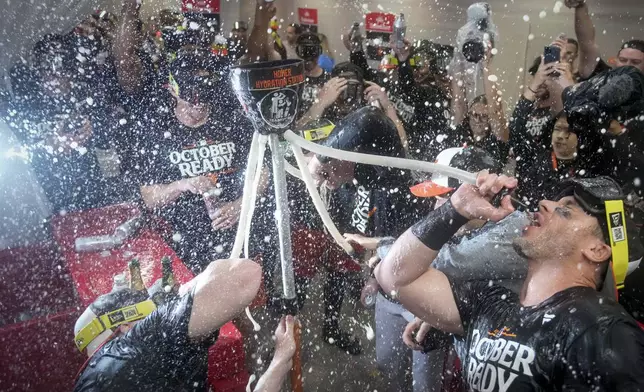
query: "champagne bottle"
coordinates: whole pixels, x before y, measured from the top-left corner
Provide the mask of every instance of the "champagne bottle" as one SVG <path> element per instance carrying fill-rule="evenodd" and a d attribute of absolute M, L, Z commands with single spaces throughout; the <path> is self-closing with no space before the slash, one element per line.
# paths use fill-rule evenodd
<path fill-rule="evenodd" d="M 401 49 L 405 47 L 404 38 L 405 40 L 407 26 L 404 14 L 400 13 L 395 19 L 393 29 L 392 39 L 396 48 Z"/>
<path fill-rule="evenodd" d="M 140 264 L 137 259 L 132 259 L 128 265 L 130 273 L 130 289 L 134 291 L 143 291 L 148 292 L 145 286 L 142 278 Z"/>
<path fill-rule="evenodd" d="M 175 288 L 176 282 L 173 271 L 171 258 L 167 256 L 164 256 L 161 261 L 162 265 L 162 286 L 163 290 L 167 293 L 173 292 Z"/>

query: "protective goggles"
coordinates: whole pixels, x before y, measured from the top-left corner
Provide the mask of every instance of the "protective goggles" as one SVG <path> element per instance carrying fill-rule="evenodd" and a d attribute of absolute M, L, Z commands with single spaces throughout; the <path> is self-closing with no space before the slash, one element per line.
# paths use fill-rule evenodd
<path fill-rule="evenodd" d="M 363 98 L 364 85 L 360 81 L 353 79 L 347 79 L 347 83 L 346 88 L 341 96 L 343 101 L 352 103 L 361 102 Z"/>
<path fill-rule="evenodd" d="M 596 217 L 604 233 L 604 237 L 611 247 L 612 253 L 612 266 L 616 285 L 618 289 L 623 288 L 628 269 L 629 259 L 629 250 L 624 203 L 624 195 L 617 183 L 609 177 L 595 177 L 597 178 L 573 179 L 565 181 L 562 185 L 562 191 L 558 197 L 572 196 L 587 213 Z"/>
<path fill-rule="evenodd" d="M 97 337 L 106 330 L 111 330 L 123 324 L 139 320 L 145 318 L 156 309 L 156 304 L 149 299 L 144 301 L 109 312 L 93 319 L 89 324 L 82 328 L 74 338 L 76 346 L 81 352 Z"/>
<path fill-rule="evenodd" d="M 321 46 L 317 44 L 298 44 L 296 47 L 296 52 L 299 57 L 305 61 L 309 61 L 314 60 L 320 56 L 322 52 Z"/>

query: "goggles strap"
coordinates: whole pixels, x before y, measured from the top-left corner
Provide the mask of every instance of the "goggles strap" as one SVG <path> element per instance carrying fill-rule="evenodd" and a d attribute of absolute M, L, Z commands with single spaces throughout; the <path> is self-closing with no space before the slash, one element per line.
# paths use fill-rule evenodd
<path fill-rule="evenodd" d="M 95 318 L 86 326 L 79 331 L 75 338 L 75 344 L 81 353 L 95 338 L 108 329 L 112 329 L 126 323 L 138 320 L 144 318 L 155 310 L 156 306 L 153 300 L 148 300 L 132 305 L 124 307 Z"/>
<path fill-rule="evenodd" d="M 335 127 L 334 123 L 319 128 L 311 129 L 303 131 L 303 135 L 305 139 L 311 141 L 315 141 L 327 138 L 331 133 Z"/>
<path fill-rule="evenodd" d="M 608 228 L 608 233 L 610 237 L 610 244 L 612 252 L 612 266 L 617 289 L 624 288 L 624 281 L 627 273 L 629 260 L 628 249 L 628 242 L 624 209 L 624 204 L 622 200 L 609 200 L 605 202 L 606 217 Z"/>

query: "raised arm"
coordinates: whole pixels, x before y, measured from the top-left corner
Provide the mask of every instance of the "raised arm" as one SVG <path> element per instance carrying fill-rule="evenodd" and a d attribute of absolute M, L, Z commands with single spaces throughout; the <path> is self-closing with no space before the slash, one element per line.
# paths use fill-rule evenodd
<path fill-rule="evenodd" d="M 214 261 L 200 274 L 192 282 L 195 292 L 188 330 L 190 338 L 196 338 L 210 335 L 241 312 L 253 301 L 259 289 L 262 277 L 261 266 L 251 260 L 241 259 L 227 259 Z"/>
<path fill-rule="evenodd" d="M 485 95 L 488 103 L 488 107 L 491 130 L 498 141 L 508 142 L 509 138 L 509 129 L 502 101 L 500 98 L 498 85 L 494 78 L 498 77 L 494 73 L 491 64 L 492 57 L 489 53 L 486 66 L 483 69 Z"/>
<path fill-rule="evenodd" d="M 517 186 L 515 179 L 482 172 L 477 179 L 477 186 L 467 184 L 460 186 L 447 203 L 435 210 L 401 236 L 375 271 L 376 278 L 385 292 L 393 294 L 411 312 L 433 326 L 444 331 L 459 334 L 463 332 L 460 315 L 447 277 L 440 271 L 430 268 L 440 249 L 458 230 L 461 226 L 471 219 L 486 219 L 498 221 L 513 211 L 509 196 L 504 197 L 500 208 L 495 208 L 488 201 L 504 188 L 512 189 Z"/>
<path fill-rule="evenodd" d="M 590 16 L 589 9 L 585 0 L 565 0 L 566 7 L 574 9 L 575 16 L 575 31 L 577 39 L 579 43 L 579 72 L 582 79 L 590 77 L 599 62 L 600 53 L 595 38 L 595 28 Z"/>
<path fill-rule="evenodd" d="M 126 93 L 132 94 L 138 91 L 141 87 L 144 69 L 142 61 L 138 54 L 142 39 L 142 35 L 138 27 L 139 21 L 139 12 L 136 0 L 123 0 L 121 16 L 121 23 L 117 31 L 113 46 L 117 76 L 120 85 Z"/>
<path fill-rule="evenodd" d="M 276 8 L 273 1 L 269 2 L 262 0 L 257 0 L 255 13 L 254 24 L 248 39 L 247 52 L 244 59 L 251 62 L 259 61 L 265 61 L 273 57 L 274 48 L 269 39 L 269 25 L 276 12 Z"/>
<path fill-rule="evenodd" d="M 460 72 L 451 72 L 450 78 L 451 82 L 451 89 L 453 96 L 451 103 L 451 109 L 453 116 L 452 125 L 457 126 L 461 124 L 466 117 L 468 109 L 464 83 Z"/>

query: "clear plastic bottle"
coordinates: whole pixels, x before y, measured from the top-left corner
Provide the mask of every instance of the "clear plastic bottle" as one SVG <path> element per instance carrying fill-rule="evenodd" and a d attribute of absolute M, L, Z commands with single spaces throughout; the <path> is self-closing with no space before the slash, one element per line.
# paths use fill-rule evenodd
<path fill-rule="evenodd" d="M 405 18 L 403 13 L 400 13 L 395 19 L 393 29 L 392 40 L 396 48 L 401 49 L 405 47 L 404 38 L 405 40 L 407 26 Z"/>
<path fill-rule="evenodd" d="M 350 38 L 351 48 L 353 52 L 358 51 L 362 49 L 362 38 L 360 30 L 360 24 L 361 23 L 355 22 L 352 27 L 350 33 Z"/>
<path fill-rule="evenodd" d="M 210 218 L 213 219 L 216 217 L 214 215 L 217 209 L 218 200 L 222 193 L 222 189 L 214 187 L 209 190 L 204 192 L 202 196 L 208 212 Z"/>

